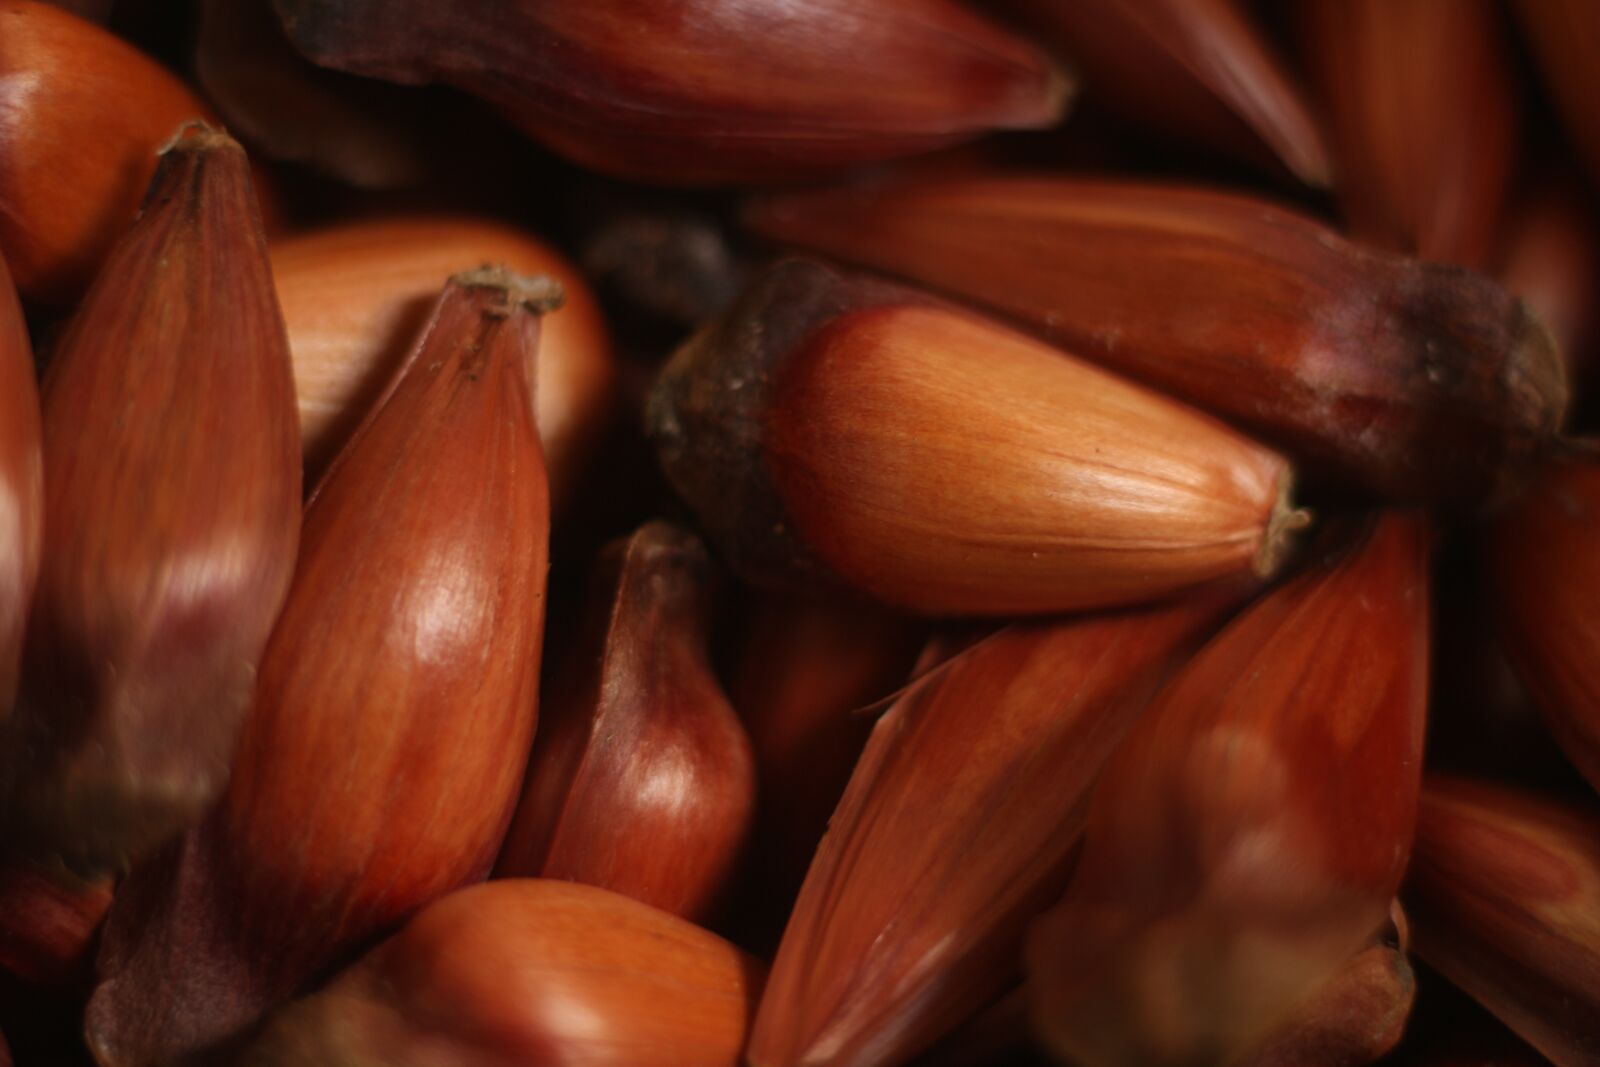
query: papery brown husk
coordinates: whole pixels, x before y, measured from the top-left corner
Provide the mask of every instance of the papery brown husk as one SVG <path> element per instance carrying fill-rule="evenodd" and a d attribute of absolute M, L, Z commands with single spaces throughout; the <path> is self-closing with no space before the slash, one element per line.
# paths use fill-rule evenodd
<path fill-rule="evenodd" d="M 1394 1049 L 1405 1032 L 1415 998 L 1417 982 L 1407 957 L 1408 925 L 1397 901 L 1383 930 L 1294 1012 L 1291 1019 L 1262 1047 L 1242 1061 L 1242 1067 L 1362 1067 L 1377 1062 Z"/>
<path fill-rule="evenodd" d="M 1066 889 L 1095 777 L 1173 665 L 1205 637 L 1237 597 L 1217 595 L 1139 612 L 1011 627 L 972 647 L 909 691 L 878 721 L 812 864 L 779 948 L 747 1057 L 755 1067 L 892 1065 L 905 1062 L 1016 983 L 1026 925 Z"/>
<path fill-rule="evenodd" d="M 1003 6 L 1039 29 L 1082 74 L 1087 102 L 1103 102 L 1114 114 L 1170 137 L 1291 175 L 1310 185 L 1323 188 L 1333 183 L 1335 166 L 1323 131 L 1282 59 L 1236 0 L 1004 0 Z"/>
<path fill-rule="evenodd" d="M 1371 519 L 1352 545 L 1330 553 L 1247 609 L 1196 655 L 1157 696 L 1105 770 L 1094 793 L 1078 870 L 1063 901 L 1034 925 L 1026 951 L 1035 1026 L 1056 1053 L 1084 1066 L 1228 1063 L 1258 1046 L 1355 954 L 1385 919 L 1405 866 L 1416 813 L 1427 690 L 1430 534 L 1421 516 L 1397 513 Z"/>
<path fill-rule="evenodd" d="M 578 5 L 523 0 L 468 8 L 419 0 L 274 0 L 290 39 L 302 53 L 322 66 L 408 84 L 443 82 L 482 97 L 528 134 L 588 168 L 653 184 L 710 184 L 786 180 L 959 143 L 991 129 L 1049 127 L 1061 117 L 1069 84 L 1041 52 L 949 0 L 814 0 L 803 7 L 745 0 L 661 0 L 644 6 L 632 0 L 590 0 Z"/>
<path fill-rule="evenodd" d="M 1600 70 L 1594 59 L 1600 48 L 1600 8 L 1588 0 L 1517 0 L 1512 6 L 1519 16 L 1524 38 L 1533 51 L 1545 87 L 1561 113 L 1569 137 L 1586 167 L 1593 186 L 1600 190 Z"/>
<path fill-rule="evenodd" d="M 5 821 L 24 847 L 89 878 L 114 872 L 194 823 L 223 787 L 260 656 L 289 584 L 298 538 L 301 488 L 297 422 L 289 356 L 244 153 L 228 136 L 197 125 L 183 130 L 164 153 L 140 219 L 115 247 L 54 352 L 43 389 L 45 553 L 29 622 L 23 689 L 17 712 L 0 732 L 0 781 L 12 783 Z"/>
<path fill-rule="evenodd" d="M 605 548 L 597 565 L 584 626 L 545 702 L 521 802 L 497 864 L 496 877 L 544 877 L 599 886 L 692 921 L 703 920 L 723 897 L 749 831 L 755 805 L 756 773 L 750 742 L 713 671 L 707 646 L 715 592 L 711 560 L 700 542 L 685 530 L 657 520 Z"/>
<path fill-rule="evenodd" d="M 1312 219 L 1250 197 L 1191 188 L 1065 178 L 981 177 L 899 182 L 771 197 L 753 204 L 746 215 L 756 230 L 770 237 L 912 278 L 1007 313 L 1067 349 L 1220 415 L 1287 451 L 1309 478 L 1394 499 L 1472 503 L 1514 488 L 1529 457 L 1547 446 L 1566 413 L 1567 390 L 1561 358 L 1548 332 L 1523 303 L 1478 274 L 1358 247 Z"/>
<path fill-rule="evenodd" d="M 1548 728 L 1570 760 L 1595 787 L 1600 788 L 1600 613 L 1596 609 L 1600 602 L 1600 455 L 1588 454 L 1551 460 L 1528 490 L 1490 528 L 1485 549 L 1489 581 L 1500 638 L 1521 681 L 1533 697 Z"/>
<path fill-rule="evenodd" d="M 1338 195 L 1352 232 L 1361 240 L 1426 259 L 1482 269 L 1490 267 L 1518 146 L 1517 88 L 1506 51 L 1509 27 L 1494 0 L 1315 0 L 1297 7 L 1302 50 L 1328 115 L 1340 162 Z"/>
<path fill-rule="evenodd" d="M 0 969 L 34 986 L 57 987 L 89 978 L 93 939 L 112 900 L 112 883 L 107 879 L 81 887 L 67 887 L 28 864 L 13 860 L 0 860 Z"/>
<path fill-rule="evenodd" d="M 133 220 L 156 166 L 156 152 L 183 122 L 210 118 L 211 110 L 165 68 L 99 26 L 50 5 L 29 0 L 0 0 L 0 241 L 19 289 L 30 298 L 66 304 L 98 273 L 102 260 Z"/>
<path fill-rule="evenodd" d="M 11 715 L 18 685 L 26 621 L 40 565 L 44 515 L 42 439 L 40 404 L 28 331 L 4 257 L 0 255 L 0 725 Z"/>
<path fill-rule="evenodd" d="M 1600 1063 L 1600 853 L 1600 817 L 1592 803 L 1561 803 L 1528 791 L 1433 774 L 1425 786 L 1405 896 L 1417 954 L 1560 1067 L 1590 1067 Z"/>
<path fill-rule="evenodd" d="M 487 270 L 458 276 L 447 286 L 402 375 L 338 459 L 308 505 L 294 584 L 261 666 L 255 706 L 242 737 L 229 790 L 203 824 L 121 885 L 105 930 L 85 1034 L 102 1067 L 163 1063 L 237 1037 L 269 1009 L 436 897 L 486 876 L 511 816 L 536 718 L 548 531 L 544 468 L 533 418 L 532 380 L 541 312 L 559 297 L 555 284 Z"/>
<path fill-rule="evenodd" d="M 647 423 L 664 470 L 727 561 L 749 582 L 802 589 L 842 583 L 900 610 L 939 615 L 1043 613 L 1153 601 L 1208 582 L 1274 573 L 1304 516 L 1287 503 L 1293 475 L 1284 459 L 1207 417 L 986 319 L 903 287 L 790 259 L 772 267 L 731 311 L 682 346 L 659 376 L 647 406 Z"/>
<path fill-rule="evenodd" d="M 763 965 L 724 940 L 669 914 L 595 887 L 548 880 L 511 879 L 462 890 L 433 904 L 317 994 L 288 1005 L 273 1018 L 258 1042 L 239 1058 L 240 1067 L 435 1067 L 501 1067 L 506 1064 L 567 1063 L 599 1067 L 736 1067 L 763 977 Z"/>
<path fill-rule="evenodd" d="M 446 277 L 488 263 L 499 263 L 518 273 L 548 275 L 561 283 L 566 301 L 543 321 L 537 362 L 539 428 L 556 510 L 570 500 L 611 418 L 617 372 L 610 339 L 599 305 L 580 272 L 557 251 L 527 233 L 501 223 L 468 217 L 414 216 L 347 222 L 301 233 L 272 243 L 270 253 L 293 356 L 308 478 L 319 476 L 399 370 Z"/>
<path fill-rule="evenodd" d="M 875 723 L 862 709 L 897 692 L 906 682 L 925 638 L 924 625 L 849 599 L 762 594 L 756 594 L 741 627 L 741 641 L 730 672 L 728 691 L 749 732 L 757 761 L 759 788 L 757 820 L 740 901 L 752 944 L 774 950 L 813 856 Z"/>

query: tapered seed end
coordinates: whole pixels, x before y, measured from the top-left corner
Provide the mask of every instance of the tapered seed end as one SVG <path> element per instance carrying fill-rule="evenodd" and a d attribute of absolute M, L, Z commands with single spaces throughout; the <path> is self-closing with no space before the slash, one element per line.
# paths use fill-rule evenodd
<path fill-rule="evenodd" d="M 1311 526 L 1314 520 L 1313 512 L 1308 509 L 1295 506 L 1292 500 L 1294 478 L 1287 470 L 1280 479 L 1278 495 L 1270 514 L 1265 535 L 1253 563 L 1253 573 L 1264 579 L 1275 575 L 1291 555 L 1298 541 L 1297 534 Z"/>
<path fill-rule="evenodd" d="M 547 314 L 560 308 L 565 302 L 565 292 L 559 281 L 547 276 L 520 276 L 503 266 L 485 264 L 478 268 L 457 273 L 449 279 L 452 284 L 465 288 L 484 288 L 497 290 L 503 295 L 503 311 L 507 314 L 519 309 L 525 309 L 535 314 Z"/>

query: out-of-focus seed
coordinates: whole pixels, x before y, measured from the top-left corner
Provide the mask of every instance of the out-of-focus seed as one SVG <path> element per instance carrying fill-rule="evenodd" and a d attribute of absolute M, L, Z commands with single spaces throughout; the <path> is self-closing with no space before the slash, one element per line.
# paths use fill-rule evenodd
<path fill-rule="evenodd" d="M 1490 267 L 1517 150 L 1517 94 L 1506 52 L 1507 26 L 1494 0 L 1313 0 L 1298 6 L 1303 50 L 1328 112 L 1340 163 L 1338 194 L 1351 228 L 1361 239 L 1426 259 L 1484 269 Z"/>
<path fill-rule="evenodd" d="M 1026 954 L 1036 1027 L 1056 1053 L 1086 1067 L 1232 1062 L 1260 1045 L 1349 961 L 1385 921 L 1403 873 L 1415 822 L 1427 694 L 1430 532 L 1421 516 L 1399 513 L 1373 518 L 1352 545 L 1327 556 L 1247 609 L 1196 655 L 1159 694 L 1108 765 L 1093 796 L 1081 859 L 1068 894 L 1032 929 Z"/>
<path fill-rule="evenodd" d="M 182 131 L 164 153 L 139 220 L 114 248 L 54 353 L 43 387 L 45 551 L 29 624 L 23 688 L 17 711 L 0 732 L 0 779 L 13 787 L 2 818 L 36 855 L 58 856 L 88 878 L 115 872 L 196 822 L 223 787 L 264 648 L 294 572 L 302 479 L 290 361 L 244 151 L 226 135 L 197 124 Z"/>
<path fill-rule="evenodd" d="M 1082 74 L 1087 101 L 1102 101 L 1117 114 L 1164 135 L 1281 171 L 1317 188 L 1332 184 L 1335 169 L 1324 134 L 1283 62 L 1236 0 L 1004 0 L 1003 5 L 1040 28 Z"/>
<path fill-rule="evenodd" d="M 1405 897 L 1418 955 L 1482 1004 L 1559 1067 L 1592 1067 L 1600 1062 L 1600 824 L 1593 807 L 1565 804 L 1507 787 L 1433 775 L 1424 790 Z"/>
<path fill-rule="evenodd" d="M 1044 127 L 1061 117 L 1070 84 L 1042 53 L 950 0 L 812 0 L 800 6 L 784 0 L 587 0 L 581 3 L 511 2 L 443 5 L 424 0 L 274 0 L 292 42 L 309 58 L 324 66 L 410 84 L 444 82 L 484 98 L 523 129 L 559 152 L 592 169 L 651 183 L 702 184 L 791 179 L 962 142 L 993 129 Z"/>

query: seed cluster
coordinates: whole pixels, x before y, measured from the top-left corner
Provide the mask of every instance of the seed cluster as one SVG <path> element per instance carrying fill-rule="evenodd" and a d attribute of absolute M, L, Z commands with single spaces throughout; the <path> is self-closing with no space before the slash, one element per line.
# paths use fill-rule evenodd
<path fill-rule="evenodd" d="M 538 1067 L 1363 1067 L 1600 1067 L 1600 465 L 1589 402 L 1600 324 L 1600 5 L 1590 0 L 976 0 L 0 0 L 0 1067 Z"/>

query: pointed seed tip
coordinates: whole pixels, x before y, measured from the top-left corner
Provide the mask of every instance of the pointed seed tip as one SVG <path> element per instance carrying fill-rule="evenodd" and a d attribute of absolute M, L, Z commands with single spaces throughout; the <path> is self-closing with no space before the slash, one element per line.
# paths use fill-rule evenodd
<path fill-rule="evenodd" d="M 213 126 L 201 119 L 190 119 L 185 121 L 157 151 L 157 157 L 163 157 L 178 150 L 193 151 L 232 147 L 242 148 L 223 128 Z"/>
<path fill-rule="evenodd" d="M 1280 482 L 1278 495 L 1273 507 L 1262 543 L 1254 561 L 1253 568 L 1258 577 L 1267 578 L 1275 575 L 1292 552 L 1296 534 L 1310 527 L 1314 520 L 1314 513 L 1309 509 L 1295 506 L 1292 501 L 1293 475 L 1286 473 Z"/>
<path fill-rule="evenodd" d="M 485 288 L 499 290 L 504 298 L 503 312 L 509 313 L 521 307 L 536 315 L 550 313 L 562 307 L 566 298 L 564 288 L 558 280 L 545 275 L 529 276 L 518 275 L 503 265 L 485 264 L 477 268 L 456 273 L 450 279 L 451 284 L 464 288 Z"/>

